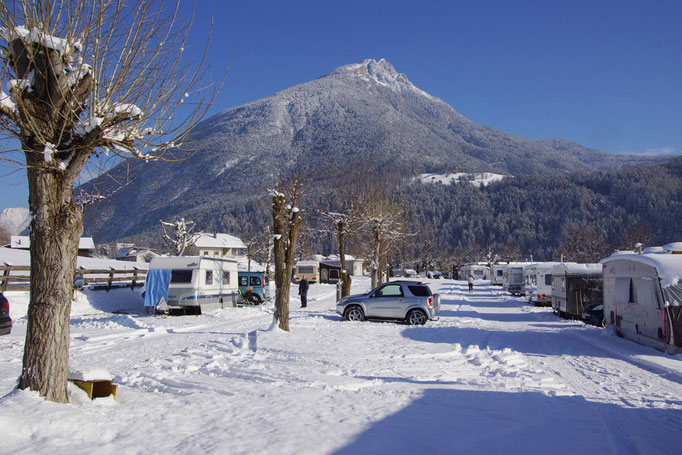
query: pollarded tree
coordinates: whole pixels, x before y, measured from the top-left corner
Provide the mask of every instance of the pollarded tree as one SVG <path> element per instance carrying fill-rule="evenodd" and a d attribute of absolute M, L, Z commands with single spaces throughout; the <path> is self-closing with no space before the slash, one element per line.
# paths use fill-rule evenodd
<path fill-rule="evenodd" d="M 28 182 L 31 223 L 31 289 L 23 363 L 19 387 L 37 391 L 49 400 L 66 403 L 70 308 L 78 242 L 83 230 L 82 200 L 74 196 L 74 186 L 87 163 L 97 163 L 101 155 L 110 153 L 121 159 L 157 160 L 174 158 L 166 153 L 183 141 L 210 104 L 220 84 L 211 84 L 201 62 L 189 66 L 182 55 L 190 24 L 180 24 L 178 4 L 169 10 L 164 3 L 147 0 L 128 2 L 113 0 L 7 0 L 0 3 L 0 80 L 10 92 L 0 91 L 0 134 L 6 143 L 3 161 L 25 167 Z M 173 118 L 184 100 L 184 116 Z"/>
<path fill-rule="evenodd" d="M 289 294 L 295 255 L 297 237 L 301 223 L 299 204 L 301 199 L 304 195 L 304 185 L 305 179 L 301 174 L 288 178 L 281 178 L 276 188 L 271 191 L 273 226 L 273 243 L 276 290 L 274 320 L 278 322 L 279 328 L 285 331 L 289 331 Z"/>
<path fill-rule="evenodd" d="M 162 238 L 176 256 L 180 256 L 184 253 L 185 249 L 194 244 L 200 236 L 200 234 L 193 232 L 195 223 L 192 221 L 187 221 L 183 218 L 174 222 L 167 222 L 160 220 L 160 224 L 162 229 Z M 169 233 L 166 229 L 167 227 L 173 230 Z"/>

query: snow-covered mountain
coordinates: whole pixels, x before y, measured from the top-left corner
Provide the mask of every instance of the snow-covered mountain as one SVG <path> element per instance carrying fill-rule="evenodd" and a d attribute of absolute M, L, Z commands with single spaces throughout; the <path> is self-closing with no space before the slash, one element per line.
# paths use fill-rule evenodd
<path fill-rule="evenodd" d="M 197 125 L 187 146 L 197 153 L 183 163 L 151 163 L 138 166 L 132 182 L 96 208 L 96 217 L 85 218 L 94 224 L 92 231 L 100 241 L 132 236 L 156 227 L 159 219 L 183 215 L 195 220 L 203 220 L 202 229 L 219 229 L 224 223 L 223 216 L 234 207 L 248 205 L 265 185 L 271 184 L 274 174 L 293 168 L 310 171 L 321 187 L 329 177 L 345 175 L 355 168 L 371 175 L 379 172 L 411 179 L 423 173 L 440 174 L 486 172 L 508 175 L 548 174 L 579 170 L 614 169 L 623 165 L 649 161 L 644 158 L 615 156 L 561 140 L 534 141 L 473 123 L 446 103 L 418 88 L 386 61 L 369 59 L 359 63 L 342 66 L 317 79 L 287 89 L 266 98 L 223 111 Z"/>
<path fill-rule="evenodd" d="M 17 235 L 27 229 L 30 223 L 30 216 L 28 208 L 7 208 L 0 212 L 0 226 L 6 228 L 10 235 Z"/>

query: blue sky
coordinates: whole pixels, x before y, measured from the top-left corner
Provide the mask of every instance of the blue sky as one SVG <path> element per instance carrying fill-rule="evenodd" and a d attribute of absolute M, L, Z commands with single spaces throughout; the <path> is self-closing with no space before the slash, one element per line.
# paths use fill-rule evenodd
<path fill-rule="evenodd" d="M 682 1 L 510 1 L 341 1 L 226 1 L 198 0 L 198 11 L 188 52 L 200 50 L 212 13 L 215 23 L 209 58 L 214 69 L 220 70 L 230 63 L 229 73 L 221 92 L 209 114 L 273 94 L 288 87 L 314 79 L 339 66 L 371 58 L 386 58 L 400 72 L 405 73 L 416 86 L 442 99 L 472 121 L 531 139 L 553 137 L 562 138 L 611 153 L 682 153 Z M 0 208 L 27 205 L 27 192 L 22 171 L 7 175 L 11 169 L 0 168 Z M 191 13 L 194 1 L 183 1 L 183 12 Z"/>

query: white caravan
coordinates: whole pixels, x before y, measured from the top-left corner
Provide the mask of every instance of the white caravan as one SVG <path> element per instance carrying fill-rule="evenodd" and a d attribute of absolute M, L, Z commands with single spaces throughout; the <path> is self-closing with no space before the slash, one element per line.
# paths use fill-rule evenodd
<path fill-rule="evenodd" d="M 170 281 L 168 285 L 168 298 L 166 303 L 169 310 L 182 310 L 188 313 L 199 313 L 216 309 L 236 306 L 238 295 L 238 274 L 237 261 L 205 256 L 175 256 L 173 257 L 157 257 L 152 259 L 149 269 L 170 271 Z M 147 283 L 147 288 L 153 287 L 153 283 Z M 158 309 L 164 309 L 163 305 Z"/>
<path fill-rule="evenodd" d="M 504 269 L 503 274 L 503 289 L 513 295 L 524 295 L 525 291 L 524 284 L 525 284 L 524 269 L 524 265 L 520 264 L 509 264 L 507 268 Z"/>
<path fill-rule="evenodd" d="M 490 268 L 483 265 L 479 265 L 474 264 L 470 265 L 466 265 L 461 267 L 459 273 L 459 280 L 467 280 L 471 274 L 475 280 L 490 279 Z"/>
<path fill-rule="evenodd" d="M 602 261 L 604 268 L 604 318 L 606 326 L 615 326 L 617 333 L 627 339 L 665 351 L 671 354 L 682 352 L 682 241 L 664 246 L 661 250 L 648 249 L 641 254 L 630 252 L 617 252 Z"/>
<path fill-rule="evenodd" d="M 530 303 L 539 306 L 551 306 L 552 282 L 552 269 L 555 265 L 559 265 L 559 262 L 544 262 L 529 265 L 524 268 L 525 280 L 525 291 Z"/>
<path fill-rule="evenodd" d="M 491 284 L 501 286 L 503 285 L 503 278 L 504 270 L 510 265 L 504 261 L 499 263 L 493 264 L 491 266 Z"/>

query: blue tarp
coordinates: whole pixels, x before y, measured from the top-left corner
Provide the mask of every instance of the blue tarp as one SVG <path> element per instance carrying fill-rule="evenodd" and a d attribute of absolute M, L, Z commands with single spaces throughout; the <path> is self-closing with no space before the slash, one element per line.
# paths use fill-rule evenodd
<path fill-rule="evenodd" d="M 162 297 L 168 303 L 168 291 L 170 280 L 171 270 L 152 269 L 147 272 L 146 279 L 146 286 L 144 298 L 144 307 L 156 307 L 159 303 Z"/>

